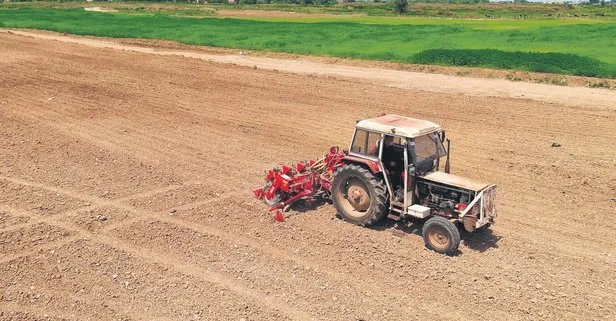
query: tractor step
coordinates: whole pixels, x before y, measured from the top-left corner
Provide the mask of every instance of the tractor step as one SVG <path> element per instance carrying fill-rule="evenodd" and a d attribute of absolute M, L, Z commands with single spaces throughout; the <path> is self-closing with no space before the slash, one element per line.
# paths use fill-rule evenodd
<path fill-rule="evenodd" d="M 402 212 L 404 205 L 405 204 L 396 200 L 391 200 L 391 205 L 390 212 L 387 216 L 388 218 L 393 220 L 396 221 L 400 221 L 402 218 Z"/>
<path fill-rule="evenodd" d="M 398 215 L 389 213 L 387 217 L 390 219 L 397 221 L 400 221 L 401 219 L 402 218 Z"/>

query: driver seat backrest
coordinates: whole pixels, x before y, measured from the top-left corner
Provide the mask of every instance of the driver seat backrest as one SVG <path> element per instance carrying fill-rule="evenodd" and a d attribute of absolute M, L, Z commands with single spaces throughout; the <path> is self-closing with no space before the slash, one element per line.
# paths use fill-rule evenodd
<path fill-rule="evenodd" d="M 378 157 L 379 150 L 381 141 L 382 139 L 378 138 L 380 139 L 377 139 L 374 147 L 376 151 L 376 156 Z M 372 152 L 372 150 L 371 150 L 367 152 Z"/>

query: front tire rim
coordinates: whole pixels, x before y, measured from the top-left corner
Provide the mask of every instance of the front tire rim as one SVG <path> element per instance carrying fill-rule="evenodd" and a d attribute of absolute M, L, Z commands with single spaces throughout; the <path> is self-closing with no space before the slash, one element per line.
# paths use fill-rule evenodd
<path fill-rule="evenodd" d="M 432 246 L 436 249 L 440 251 L 444 251 L 448 249 L 451 245 L 451 239 L 447 232 L 443 229 L 439 228 L 432 228 L 428 233 L 428 238 Z"/>

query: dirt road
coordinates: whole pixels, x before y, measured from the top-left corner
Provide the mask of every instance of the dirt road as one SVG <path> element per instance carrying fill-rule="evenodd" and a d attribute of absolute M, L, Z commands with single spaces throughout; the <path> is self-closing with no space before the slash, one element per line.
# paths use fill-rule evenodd
<path fill-rule="evenodd" d="M 80 44 L 97 48 L 108 48 L 168 56 L 179 56 L 193 58 L 211 62 L 226 63 L 263 69 L 320 76 L 330 76 L 365 80 L 391 87 L 432 92 L 443 92 L 486 97 L 495 96 L 499 97 L 520 98 L 578 106 L 585 106 L 589 104 L 610 109 L 615 109 L 616 92 L 605 89 L 578 87 L 566 87 L 524 82 L 514 82 L 506 80 L 451 76 L 447 75 L 343 65 L 317 62 L 313 61 L 255 57 L 235 54 L 207 53 L 200 51 L 165 49 L 123 44 L 120 40 L 73 36 L 47 32 L 0 29 L 0 32 L 6 32 L 41 39 Z"/>
<path fill-rule="evenodd" d="M 426 91 L 410 86 L 385 86 L 383 81 L 284 73 L 181 57 L 120 50 L 0 33 L 0 310 L 0 320 L 558 320 L 616 320 L 616 224 L 613 219 L 616 202 L 616 148 L 613 144 L 616 110 L 596 95 L 579 94 L 577 102 L 521 99 L 450 92 L 447 86 Z M 263 204 L 253 199 L 250 190 L 261 183 L 263 171 L 277 163 L 318 156 L 331 145 L 347 146 L 355 120 L 383 112 L 410 115 L 443 124 L 453 142 L 452 173 L 499 184 L 499 220 L 492 232 L 482 235 L 464 234 L 459 256 L 446 257 L 424 249 L 419 224 L 403 228 L 408 234 L 398 237 L 390 221 L 374 229 L 359 228 L 336 219 L 333 207 L 325 204 L 312 211 L 298 212 L 282 224 L 273 221 Z"/>

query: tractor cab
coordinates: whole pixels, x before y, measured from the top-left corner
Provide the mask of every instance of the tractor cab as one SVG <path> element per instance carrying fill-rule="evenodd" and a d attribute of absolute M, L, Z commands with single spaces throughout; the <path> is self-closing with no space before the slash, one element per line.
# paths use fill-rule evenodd
<path fill-rule="evenodd" d="M 378 168 L 387 184 L 391 204 L 402 206 L 413 203 L 413 194 L 408 192 L 412 186 L 416 176 L 422 176 L 440 169 L 441 158 L 448 155 L 443 143 L 445 139 L 445 133 L 440 126 L 431 122 L 397 115 L 385 115 L 378 117 L 359 121 L 356 126 L 348 156 L 354 159 L 361 159 L 372 168 Z"/>

